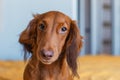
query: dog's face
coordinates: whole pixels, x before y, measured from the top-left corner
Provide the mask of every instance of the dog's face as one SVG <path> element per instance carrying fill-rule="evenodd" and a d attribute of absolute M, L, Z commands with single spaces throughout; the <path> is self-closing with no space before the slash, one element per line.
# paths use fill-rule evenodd
<path fill-rule="evenodd" d="M 47 13 L 43 15 L 40 16 L 44 16 L 40 19 L 38 19 L 37 32 L 37 50 L 36 54 L 38 58 L 42 63 L 46 64 L 50 64 L 58 59 L 59 56 L 62 50 L 65 43 L 65 41 L 70 29 L 70 19 L 66 16 L 65 15 L 60 13 L 56 13 L 50 12 L 51 13 Z"/>
<path fill-rule="evenodd" d="M 34 16 L 34 19 L 31 20 L 28 26 L 22 33 L 20 37 L 19 41 L 24 47 L 26 51 L 32 54 L 32 57 L 38 58 L 36 59 L 40 61 L 44 64 L 50 64 L 54 62 L 58 59 L 60 58 L 58 57 L 64 53 L 67 59 L 68 65 L 73 69 L 71 70 L 76 71 L 76 59 L 79 53 L 80 49 L 82 46 L 82 39 L 80 35 L 78 27 L 75 22 L 70 19 L 69 17 L 64 14 L 60 12 L 55 11 L 51 11 L 43 14 L 39 14 Z M 74 73 L 76 73 L 75 71 Z"/>

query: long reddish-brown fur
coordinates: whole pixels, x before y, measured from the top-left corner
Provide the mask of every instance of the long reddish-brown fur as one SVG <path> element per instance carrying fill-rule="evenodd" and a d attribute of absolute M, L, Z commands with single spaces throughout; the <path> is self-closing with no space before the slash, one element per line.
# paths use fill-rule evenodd
<path fill-rule="evenodd" d="M 27 55 L 27 54 L 31 54 L 31 56 L 27 65 L 24 72 L 24 80 L 73 80 L 74 76 L 79 76 L 77 72 L 77 63 L 76 61 L 79 54 L 79 52 L 82 46 L 82 38 L 80 35 L 78 27 L 75 22 L 76 21 L 71 20 L 68 16 L 60 12 L 56 11 L 49 11 L 51 12 L 46 12 L 46 13 L 34 15 L 34 19 L 31 20 L 28 26 L 21 34 L 19 40 L 19 42 L 23 45 L 25 53 L 24 56 L 25 60 Z"/>

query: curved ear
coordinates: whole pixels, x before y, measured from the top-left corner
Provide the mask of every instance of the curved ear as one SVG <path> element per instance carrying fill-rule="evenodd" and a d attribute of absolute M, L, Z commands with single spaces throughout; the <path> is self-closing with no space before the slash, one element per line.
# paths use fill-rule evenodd
<path fill-rule="evenodd" d="M 36 35 L 36 31 L 37 21 L 38 20 L 34 19 L 33 20 L 32 19 L 26 29 L 22 32 L 20 36 L 19 41 L 23 46 L 24 50 L 24 58 L 26 61 L 27 57 L 27 53 L 32 53 L 32 50 L 35 44 Z"/>
<path fill-rule="evenodd" d="M 67 37 L 66 42 L 67 43 L 66 46 L 67 44 L 66 48 L 67 60 L 68 64 L 71 69 L 73 73 L 73 75 L 78 76 L 77 69 L 77 61 L 76 61 L 79 54 L 80 49 L 82 46 L 82 36 L 80 36 L 80 33 L 78 27 L 75 22 L 76 21 L 72 21 L 70 27 L 70 31 Z"/>

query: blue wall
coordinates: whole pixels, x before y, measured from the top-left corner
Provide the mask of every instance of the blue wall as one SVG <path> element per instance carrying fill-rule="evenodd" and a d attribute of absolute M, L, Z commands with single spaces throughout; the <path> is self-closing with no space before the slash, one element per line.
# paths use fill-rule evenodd
<path fill-rule="evenodd" d="M 22 53 L 23 53 L 21 45 L 18 43 L 18 39 L 21 32 L 22 31 L 25 29 L 30 20 L 31 18 L 32 20 L 32 14 L 41 13 L 51 10 L 58 10 L 63 12 L 72 17 L 72 1 L 68 0 L 2 0 L 2 3 L 0 3 L 1 6 L 0 7 L 2 7 L 2 11 L 1 9 L 0 11 L 3 13 L 1 14 L 0 15 L 2 15 L 2 22 L 1 21 L 0 23 L 2 23 L 2 27 L 1 25 L 0 28 L 0 59 L 13 59 L 17 60 L 22 59 L 23 55 Z"/>

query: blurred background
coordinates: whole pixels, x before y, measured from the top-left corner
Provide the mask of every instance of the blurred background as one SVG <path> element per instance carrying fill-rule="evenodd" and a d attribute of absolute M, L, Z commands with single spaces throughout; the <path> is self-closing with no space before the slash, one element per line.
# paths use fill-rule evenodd
<path fill-rule="evenodd" d="M 19 36 L 21 32 L 25 29 L 29 22 L 33 17 L 32 14 L 43 13 L 48 11 L 55 10 L 60 11 L 68 15 L 73 19 L 76 20 L 79 26 L 81 33 L 82 36 L 84 36 L 84 45 L 83 47 L 80 55 L 82 56 L 87 55 L 112 55 L 119 56 L 120 54 L 120 0 L 58 0 L 32 0 L 0 0 L 0 59 L 5 60 L 19 60 L 23 59 L 23 54 L 22 47 L 18 42 Z"/>

